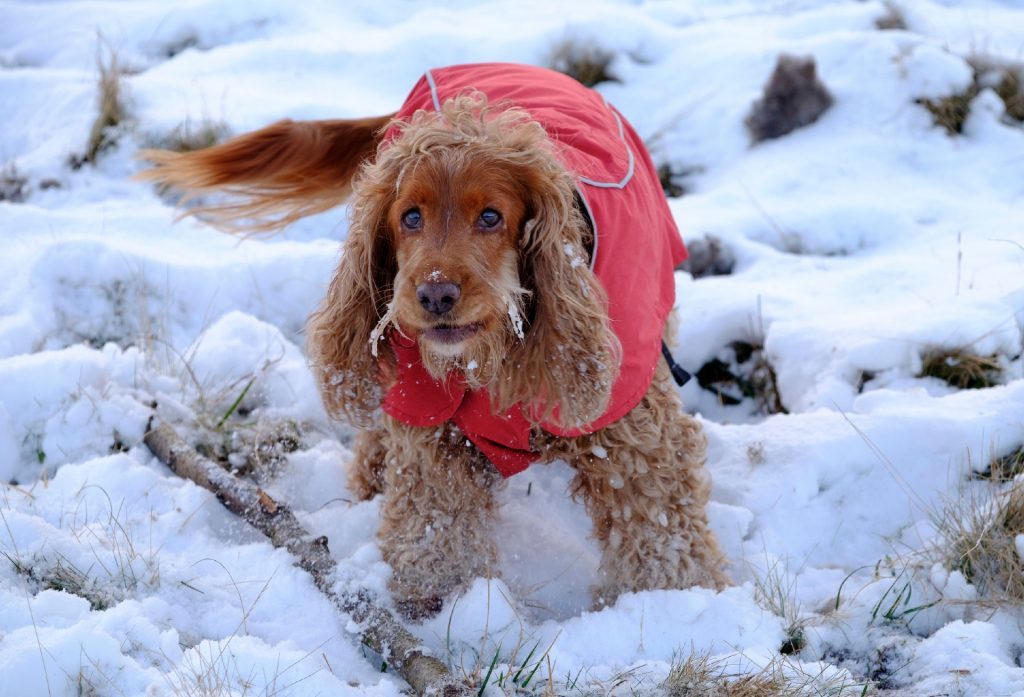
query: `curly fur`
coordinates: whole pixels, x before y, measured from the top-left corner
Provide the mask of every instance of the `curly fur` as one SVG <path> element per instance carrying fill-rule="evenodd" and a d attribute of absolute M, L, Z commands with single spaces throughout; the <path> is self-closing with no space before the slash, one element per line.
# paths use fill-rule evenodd
<path fill-rule="evenodd" d="M 394 571 L 390 587 L 400 608 L 411 618 L 435 613 L 444 598 L 477 576 L 493 574 L 496 555 L 493 541 L 494 489 L 502 482 L 493 467 L 450 423 L 440 429 L 412 427 L 379 412 L 380 399 L 395 377 L 395 357 L 386 336 L 397 331 L 419 342 L 424 367 L 438 379 L 458 369 L 472 388 L 487 388 L 496 411 L 520 404 L 534 423 L 533 444 L 545 461 L 563 459 L 577 469 L 572 491 L 585 503 L 603 551 L 597 604 L 612 602 L 619 593 L 634 590 L 727 584 L 722 557 L 704 514 L 710 486 L 704 470 L 705 442 L 698 423 L 684 413 L 662 365 L 642 401 L 625 417 L 589 436 L 555 437 L 538 427 L 543 421 L 567 428 L 589 423 L 606 410 L 622 347 L 609 326 L 606 295 L 590 268 L 573 260 L 591 246 L 589 227 L 576 204 L 573 178 L 559 162 L 543 128 L 520 109 L 488 104 L 481 94 L 470 94 L 445 102 L 440 114 L 419 112 L 407 123 L 368 118 L 341 129 L 357 142 L 337 148 L 338 122 L 317 122 L 330 133 L 311 139 L 305 126 L 279 124 L 196 154 L 146 153 L 157 166 L 144 176 L 192 195 L 216 189 L 242 195 L 241 202 L 201 208 L 199 213 L 230 229 L 271 230 L 327 205 L 352 188 L 351 224 L 340 262 L 323 301 L 308 322 L 308 349 L 328 412 L 369 428 L 359 436 L 349 474 L 349 490 L 363 500 L 383 492 L 380 549 Z M 434 276 L 459 282 L 463 296 L 443 321 L 483 328 L 455 349 L 428 340 L 432 321 L 416 298 L 417 285 Z M 502 229 L 480 235 L 470 231 L 483 202 L 503 209 Z M 422 208 L 425 226 L 414 234 L 402 228 L 402 212 Z M 275 166 L 270 152 L 303 153 L 309 173 L 302 175 L 301 156 Z"/>

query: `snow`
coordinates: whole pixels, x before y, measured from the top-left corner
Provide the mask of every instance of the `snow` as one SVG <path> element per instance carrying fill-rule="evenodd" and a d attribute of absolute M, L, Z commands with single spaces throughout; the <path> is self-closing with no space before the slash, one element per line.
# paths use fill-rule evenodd
<path fill-rule="evenodd" d="M 507 304 L 508 306 L 508 313 L 510 320 L 512 330 L 515 336 L 520 339 L 524 338 L 523 320 L 520 314 L 518 305 L 516 301 L 510 299 Z"/>
<path fill-rule="evenodd" d="M 961 135 L 950 136 L 917 101 L 962 92 L 973 79 L 969 56 L 1011 64 L 1023 61 L 1024 8 L 1013 0 L 902 0 L 906 30 L 879 31 L 874 24 L 890 3 L 843 0 L 737 0 L 401 3 L 53 0 L 0 5 L 0 179 L 26 177 L 27 200 L 0 203 L 0 673 L 4 694 L 30 695 L 317 694 L 399 695 L 407 685 L 363 656 L 348 625 L 287 555 L 224 510 L 211 494 L 175 476 L 140 443 L 152 411 L 187 432 L 200 424 L 230 448 L 275 422 L 301 424 L 300 448 L 267 474 L 266 490 L 292 507 L 308 529 L 328 536 L 342 584 L 375 591 L 386 605 L 389 571 L 376 544 L 380 502 L 354 502 L 343 481 L 353 431 L 326 418 L 303 352 L 303 324 L 324 293 L 348 228 L 344 208 L 305 219 L 278 237 L 240 240 L 176 216 L 172 204 L 130 176 L 139 170 L 133 155 L 184 123 L 223 122 L 236 134 L 282 118 L 344 118 L 391 112 L 426 68 L 488 59 L 548 64 L 567 41 L 611 53 L 613 81 L 598 87 L 647 140 L 655 162 L 677 170 L 687 194 L 669 202 L 687 242 L 716 237 L 736 262 L 728 276 L 676 274 L 679 326 L 675 359 L 693 373 L 713 359 L 738 361 L 733 343 L 749 344 L 771 365 L 784 413 L 767 414 L 749 397 L 731 406 L 693 379 L 680 393 L 707 430 L 713 491 L 709 512 L 737 584 L 719 593 L 700 588 L 627 594 L 610 608 L 591 609 L 600 555 L 584 507 L 567 496 L 572 470 L 562 462 L 516 475 L 499 494 L 499 579 L 478 579 L 431 620 L 409 627 L 461 676 L 543 654 L 536 682 L 561 689 L 648 691 L 664 678 L 674 658 L 704 651 L 742 673 L 781 661 L 789 673 L 837 678 L 859 695 L 866 681 L 905 694 L 1024 695 L 1022 607 L 990 603 L 961 573 L 935 560 L 936 512 L 962 495 L 983 499 L 997 486 L 971 477 L 1024 443 L 1024 183 L 1024 131 L 989 85 L 975 97 Z M 813 57 L 835 104 L 810 126 L 752 147 L 742 122 L 782 52 Z M 124 68 L 129 120 L 95 164 L 73 169 L 68 158 L 83 154 L 95 113 L 97 64 L 114 50 Z M 927 352 L 935 346 L 993 356 L 1001 371 L 994 387 L 962 390 L 920 374 Z M 795 621 L 806 642 L 794 655 L 779 655 Z M 766 602 L 774 582 L 788 603 Z"/>

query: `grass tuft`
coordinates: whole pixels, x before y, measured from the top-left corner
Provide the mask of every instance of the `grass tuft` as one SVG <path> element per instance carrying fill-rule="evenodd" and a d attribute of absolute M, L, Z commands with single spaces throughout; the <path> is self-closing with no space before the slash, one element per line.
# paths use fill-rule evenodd
<path fill-rule="evenodd" d="M 964 125 L 970 113 L 970 106 L 972 101 L 977 95 L 979 91 L 977 84 L 973 83 L 964 92 L 958 93 L 939 99 L 921 99 L 915 100 L 919 105 L 923 106 L 931 113 L 934 124 L 943 128 L 951 135 L 962 134 Z"/>
<path fill-rule="evenodd" d="M 470 646 L 464 642 L 453 643 L 451 632 L 455 607 L 454 603 L 450 611 L 445 641 L 447 654 L 446 663 L 455 675 L 457 670 L 462 672 L 461 682 L 480 697 L 485 694 L 524 695 L 543 695 L 547 697 L 571 693 L 575 688 L 575 679 L 572 687 L 556 689 L 554 667 L 550 652 L 558 638 L 558 633 L 545 645 L 541 640 L 527 634 L 526 629 L 518 615 L 519 630 L 509 650 L 503 639 L 511 637 L 509 632 L 504 631 L 502 640 L 492 638 L 486 625 L 479 647 Z M 467 668 L 467 656 L 472 660 Z M 567 685 L 572 676 L 566 676 Z"/>
<path fill-rule="evenodd" d="M 971 101 L 985 88 L 992 89 L 1003 101 L 1007 120 L 1017 123 L 1024 122 L 1024 64 L 981 54 L 966 56 L 967 63 L 971 66 L 973 74 L 971 84 L 962 92 L 939 99 L 917 99 L 917 103 L 925 107 L 931 113 L 935 124 L 943 127 L 951 135 L 961 134 L 970 112 Z"/>
<path fill-rule="evenodd" d="M 976 473 L 974 478 L 1004 483 L 1012 481 L 1017 477 L 1024 473 L 1024 446 L 1023 444 L 1005 455 L 993 458 L 985 470 Z"/>
<path fill-rule="evenodd" d="M 1024 121 L 1024 63 L 1003 59 L 985 54 L 976 54 L 968 56 L 967 61 L 973 70 L 974 82 L 980 88 L 986 87 L 993 89 L 1003 102 L 1007 119 L 1019 123 Z"/>
<path fill-rule="evenodd" d="M 608 69 L 615 57 L 613 53 L 600 47 L 567 39 L 557 46 L 552 52 L 548 62 L 548 66 L 575 79 L 586 87 L 592 87 L 603 82 L 618 82 L 619 80 Z"/>
<path fill-rule="evenodd" d="M 4 166 L 0 173 L 0 202 L 21 203 L 25 201 L 28 193 L 28 179 L 19 173 L 15 164 L 12 162 Z"/>
<path fill-rule="evenodd" d="M 510 657 L 502 661 L 503 648 L 500 644 L 496 646 L 490 660 L 484 664 L 479 662 L 468 671 L 463 667 L 464 679 L 465 683 L 474 687 L 480 697 L 490 688 L 496 688 L 505 694 L 555 694 L 560 692 L 553 689 L 553 667 L 549 653 L 554 644 L 553 640 L 538 656 L 538 651 L 543 647 L 538 639 L 530 646 L 522 635 L 510 652 Z M 543 666 L 546 670 L 546 680 L 537 674 Z"/>
<path fill-rule="evenodd" d="M 1018 483 L 993 493 L 964 495 L 949 501 L 934 517 L 934 523 L 941 536 L 941 546 L 936 550 L 947 568 L 961 572 L 983 598 L 997 602 L 1018 605 L 1024 603 L 1024 562 L 1017 544 L 1018 536 L 1024 535 L 1024 483 Z"/>
<path fill-rule="evenodd" d="M 908 28 L 905 16 L 901 8 L 889 0 L 883 2 L 885 13 L 874 21 L 877 29 L 885 31 L 888 30 L 907 30 Z"/>
<path fill-rule="evenodd" d="M 97 114 L 90 131 L 84 153 L 71 156 L 69 163 L 73 169 L 78 169 L 87 164 L 95 164 L 99 154 L 115 145 L 118 136 L 117 130 L 129 117 L 123 80 L 127 72 L 122 65 L 115 50 L 107 46 L 107 56 L 104 60 L 102 48 L 98 51 L 97 58 L 98 80 Z"/>
<path fill-rule="evenodd" d="M 1024 122 L 1024 68 L 1018 66 L 1004 69 L 1002 76 L 995 89 L 996 93 L 1004 102 L 1007 116 L 1015 121 Z"/>
<path fill-rule="evenodd" d="M 225 122 L 204 117 L 198 124 L 194 124 L 190 119 L 175 127 L 166 135 L 150 139 L 147 147 L 182 153 L 200 150 L 216 145 L 230 137 L 231 129 Z"/>
<path fill-rule="evenodd" d="M 761 674 L 742 676 L 730 676 L 726 668 L 716 661 L 712 660 L 708 652 L 689 655 L 684 661 L 674 661 L 668 675 L 661 686 L 667 697 L 770 697 L 786 694 L 781 685 L 776 682 L 771 675 Z"/>
<path fill-rule="evenodd" d="M 1002 370 L 996 356 L 981 356 L 965 348 L 953 348 L 933 347 L 925 350 L 922 361 L 922 369 L 918 377 L 935 377 L 958 389 L 977 389 L 991 387 L 999 383 Z"/>
<path fill-rule="evenodd" d="M 65 557 L 59 555 L 55 563 L 47 563 L 40 560 L 35 563 L 30 563 L 12 556 L 6 552 L 0 552 L 11 564 L 14 570 L 28 581 L 34 593 L 49 590 L 62 591 L 82 598 L 88 601 L 92 610 L 105 610 L 116 604 L 117 598 L 100 584 L 79 569 Z"/>
<path fill-rule="evenodd" d="M 942 599 L 928 596 L 922 599 L 920 588 L 915 593 L 915 588 L 919 586 L 912 567 L 907 565 L 897 568 L 895 561 L 887 557 L 876 568 L 876 577 L 889 581 L 889 586 L 874 606 L 871 613 L 871 621 L 880 624 L 901 624 L 909 630 L 910 624 L 921 612 L 937 605 Z M 883 565 L 887 567 L 888 574 L 883 576 L 880 570 Z"/>
<path fill-rule="evenodd" d="M 785 563 L 779 560 L 774 560 L 769 567 L 754 574 L 754 598 L 760 607 L 784 620 L 786 637 L 779 649 L 780 654 L 789 655 L 799 653 L 806 645 L 805 630 L 809 620 L 802 612 L 799 604 L 796 599 L 796 584 Z"/>
<path fill-rule="evenodd" d="M 788 413 L 781 399 L 774 368 L 766 357 L 763 345 L 755 342 L 737 341 L 728 345 L 718 356 L 702 366 L 696 374 L 698 384 L 704 389 L 715 393 L 723 405 L 739 405 L 746 399 L 752 399 L 757 407 L 758 412 L 763 414 Z"/>
<path fill-rule="evenodd" d="M 674 659 L 668 675 L 661 684 L 659 692 L 671 697 L 795 697 L 799 695 L 812 695 L 822 697 L 839 697 L 843 695 L 863 695 L 867 693 L 868 685 L 851 681 L 844 671 L 823 671 L 817 674 L 811 674 L 784 658 L 773 660 L 756 673 L 738 673 L 730 669 L 725 659 L 712 659 L 708 652 L 690 654 L 685 660 Z"/>
<path fill-rule="evenodd" d="M 664 163 L 657 168 L 657 172 L 661 186 L 666 196 L 670 198 L 677 198 L 683 196 L 686 192 L 685 188 L 680 182 L 680 173 L 676 172 L 670 164 Z"/>
<path fill-rule="evenodd" d="M 657 167 L 657 172 L 662 189 L 666 196 L 670 198 L 681 197 L 687 193 L 690 180 L 706 171 L 705 167 L 698 165 L 680 165 L 670 162 L 665 162 Z"/>

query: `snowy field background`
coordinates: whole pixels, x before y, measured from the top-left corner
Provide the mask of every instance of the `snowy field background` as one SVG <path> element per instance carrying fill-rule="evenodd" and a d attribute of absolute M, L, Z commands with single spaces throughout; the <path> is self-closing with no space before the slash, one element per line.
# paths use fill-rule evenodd
<path fill-rule="evenodd" d="M 288 557 L 231 515 L 210 494 L 172 475 L 140 442 L 152 411 L 242 466 L 241 442 L 288 424 L 298 449 L 262 468 L 269 492 L 295 507 L 307 528 L 328 536 L 345 584 L 386 594 L 388 571 L 375 544 L 378 502 L 352 503 L 343 483 L 351 431 L 326 420 L 303 356 L 303 320 L 321 298 L 347 229 L 343 208 L 315 217 L 272 239 L 239 241 L 188 219 L 174 224 L 174 205 L 132 178 L 137 150 L 215 126 L 239 133 L 281 118 L 352 117 L 392 112 L 424 69 L 488 59 L 549 65 L 560 49 L 603 52 L 616 79 L 597 88 L 628 117 L 685 194 L 670 203 L 690 248 L 719 249 L 720 275 L 677 273 L 680 363 L 703 376 L 681 389 L 686 406 L 703 416 L 714 485 L 711 519 L 730 561 L 735 588 L 634 593 L 598 613 L 588 611 L 599 554 L 581 505 L 567 498 L 568 466 L 535 467 L 509 480 L 500 498 L 501 581 L 480 581 L 433 620 L 412 628 L 455 672 L 479 683 L 497 653 L 487 694 L 512 691 L 508 665 L 540 666 L 528 691 L 631 694 L 657 690 L 674 662 L 703 653 L 728 674 L 775 671 L 814 694 L 1024 695 L 1024 610 L 1004 589 L 983 585 L 949 554 L 938 513 L 960 501 L 984 517 L 1021 468 L 993 472 L 992 462 L 1024 446 L 1024 128 L 995 89 L 1000 70 L 1019 70 L 1024 56 L 1024 5 L 999 1 L 683 0 L 676 2 L 372 2 L 82 1 L 0 3 L 0 602 L 0 692 L 6 695 L 398 695 L 406 684 L 363 657 L 346 624 Z M 813 56 L 835 103 L 815 124 L 753 147 L 742 123 L 781 53 Z M 93 162 L 81 163 L 97 113 L 98 62 L 109 67 L 114 53 L 121 71 L 127 111 Z M 958 350 L 984 358 L 989 387 L 962 390 L 924 372 L 935 350 Z M 959 134 L 949 134 L 918 101 L 967 93 L 971 108 Z"/>

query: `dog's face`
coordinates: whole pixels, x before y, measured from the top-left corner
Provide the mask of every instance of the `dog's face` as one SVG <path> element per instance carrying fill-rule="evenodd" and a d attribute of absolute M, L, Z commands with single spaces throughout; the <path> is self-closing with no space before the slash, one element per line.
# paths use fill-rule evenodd
<path fill-rule="evenodd" d="M 529 212 L 528 186 L 506 164 L 478 155 L 472 156 L 464 149 L 439 149 L 409 165 L 402 174 L 386 219 L 393 242 L 397 270 L 393 286 L 394 318 L 402 331 L 417 338 L 427 369 L 440 376 L 453 366 L 471 374 L 483 370 L 496 359 L 495 351 L 522 337 L 521 326 L 516 324 L 523 311 L 519 266 L 519 240 Z"/>
<path fill-rule="evenodd" d="M 311 355 L 319 370 L 325 403 L 331 412 L 369 423 L 382 395 L 396 380 L 396 357 L 386 339 L 391 331 L 416 339 L 423 367 L 438 380 L 457 370 L 471 389 L 486 388 L 497 411 L 522 402 L 530 416 L 572 427 L 586 424 L 604 411 L 617 372 L 619 344 L 609 325 L 604 290 L 588 266 L 577 261 L 586 251 L 590 233 L 576 204 L 573 178 L 558 160 L 543 128 L 515 108 L 490 113 L 484 100 L 470 95 L 445 102 L 441 115 L 418 111 L 409 122 L 400 124 L 354 180 L 350 230 L 343 257 L 323 303 L 311 320 Z"/>

